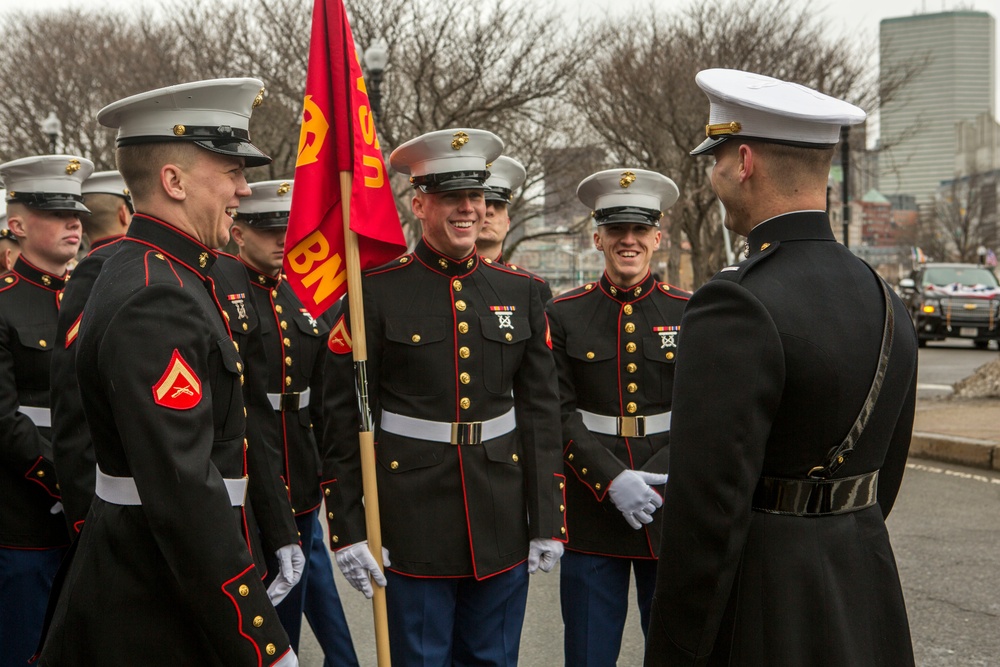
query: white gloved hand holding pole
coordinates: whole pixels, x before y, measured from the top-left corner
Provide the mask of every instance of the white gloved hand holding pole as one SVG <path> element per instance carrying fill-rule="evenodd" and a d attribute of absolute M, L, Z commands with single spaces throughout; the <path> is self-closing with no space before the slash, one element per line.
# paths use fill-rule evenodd
<path fill-rule="evenodd" d="M 277 606 L 287 595 L 290 591 L 299 581 L 303 572 L 306 561 L 304 554 L 299 544 L 289 544 L 278 549 L 276 553 L 279 563 L 279 567 L 277 575 L 268 588 L 267 593 L 273 605 Z"/>
<path fill-rule="evenodd" d="M 630 526 L 637 530 L 652 521 L 652 515 L 656 509 L 662 506 L 662 497 L 650 486 L 665 484 L 667 480 L 668 475 L 627 469 L 615 477 L 608 489 L 608 493 L 612 501 Z"/>
<path fill-rule="evenodd" d="M 364 594 L 366 598 L 371 599 L 374 593 L 371 583 L 372 579 L 380 587 L 385 587 L 387 583 L 383 572 L 379 567 L 369 549 L 367 539 L 334 552 L 338 566 L 352 587 Z M 382 547 L 383 565 L 387 567 L 390 565 L 388 549 Z"/>

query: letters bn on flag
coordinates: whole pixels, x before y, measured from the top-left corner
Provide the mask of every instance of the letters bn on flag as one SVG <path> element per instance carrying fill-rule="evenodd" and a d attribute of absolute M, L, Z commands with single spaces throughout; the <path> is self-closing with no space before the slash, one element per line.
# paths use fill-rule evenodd
<path fill-rule="evenodd" d="M 381 153 L 362 71 L 342 0 L 315 0 L 306 87 L 293 194 L 285 247 L 284 270 L 290 285 L 311 314 L 318 315 L 334 304 L 346 290 L 346 258 L 341 204 L 346 193 L 341 193 L 340 172 L 350 171 L 353 175 L 350 196 L 350 227 L 357 235 L 362 269 L 380 265 L 404 253 L 406 247 L 385 164 Z"/>

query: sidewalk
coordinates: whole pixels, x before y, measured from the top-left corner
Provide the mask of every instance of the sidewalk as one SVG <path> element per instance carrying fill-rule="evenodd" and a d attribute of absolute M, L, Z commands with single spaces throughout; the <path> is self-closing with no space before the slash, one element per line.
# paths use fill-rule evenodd
<path fill-rule="evenodd" d="M 1000 471 L 1000 399 L 947 399 L 918 399 L 909 456 Z"/>

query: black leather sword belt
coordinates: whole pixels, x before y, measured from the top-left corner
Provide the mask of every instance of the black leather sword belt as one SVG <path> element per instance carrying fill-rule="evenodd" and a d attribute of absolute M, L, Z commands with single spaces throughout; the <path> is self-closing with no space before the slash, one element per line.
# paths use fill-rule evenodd
<path fill-rule="evenodd" d="M 752 509 L 759 512 L 799 516 L 821 516 L 853 512 L 870 507 L 877 502 L 877 488 L 878 470 L 870 473 L 852 477 L 833 479 L 801 479 L 797 480 L 762 477 L 758 483 L 752 500 Z"/>

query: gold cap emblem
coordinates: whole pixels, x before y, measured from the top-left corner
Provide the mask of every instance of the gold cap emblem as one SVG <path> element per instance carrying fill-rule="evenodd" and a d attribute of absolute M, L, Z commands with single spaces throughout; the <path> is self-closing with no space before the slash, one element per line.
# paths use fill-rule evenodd
<path fill-rule="evenodd" d="M 287 195 L 291 188 L 291 185 L 287 182 L 282 182 L 279 186 L 277 190 L 277 195 L 282 196 Z"/>
<path fill-rule="evenodd" d="M 623 172 L 619 182 L 622 189 L 626 189 L 632 184 L 636 181 L 636 177 L 634 173 L 630 171 Z"/>
<path fill-rule="evenodd" d="M 71 159 L 65 169 L 67 175 L 71 175 L 78 171 L 81 167 L 80 161 L 76 159 Z"/>
<path fill-rule="evenodd" d="M 470 139 L 468 134 L 462 131 L 454 133 L 454 137 L 451 143 L 451 147 L 455 150 L 459 150 L 468 143 Z"/>
<path fill-rule="evenodd" d="M 263 101 L 265 90 L 264 86 L 262 87 L 255 98 L 252 104 L 252 109 L 255 109 L 261 105 Z"/>

